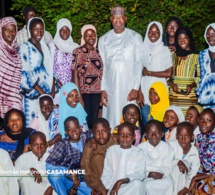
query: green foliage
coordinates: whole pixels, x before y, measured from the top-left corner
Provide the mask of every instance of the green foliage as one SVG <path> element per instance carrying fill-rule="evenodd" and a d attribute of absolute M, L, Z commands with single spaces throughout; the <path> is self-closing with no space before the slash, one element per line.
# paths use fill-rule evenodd
<path fill-rule="evenodd" d="M 55 35 L 56 28 L 56 24 L 59 19 L 64 17 L 70 19 L 73 26 L 72 36 L 77 43 L 80 43 L 81 36 L 80 31 L 81 27 L 85 24 L 93 24 L 97 29 L 98 36 L 102 35 L 106 32 L 111 29 L 111 25 L 109 21 L 110 9 L 112 6 L 119 5 L 126 7 L 128 20 L 127 27 L 132 29 L 142 34 L 144 39 L 146 29 L 149 22 L 155 20 L 161 22 L 165 27 L 165 22 L 169 16 L 176 16 L 180 18 L 185 26 L 190 27 L 193 33 L 198 50 L 201 50 L 205 48 L 205 43 L 203 35 L 206 27 L 209 23 L 215 22 L 215 16 L 214 12 L 215 4 L 215 0 L 13 0 L 12 10 L 16 10 L 20 11 L 20 15 L 16 15 L 15 17 L 18 21 L 22 21 L 22 16 L 21 14 L 23 9 L 26 5 L 30 5 L 34 6 L 38 13 L 37 15 L 43 18 L 46 24 L 46 29 L 53 35 Z"/>

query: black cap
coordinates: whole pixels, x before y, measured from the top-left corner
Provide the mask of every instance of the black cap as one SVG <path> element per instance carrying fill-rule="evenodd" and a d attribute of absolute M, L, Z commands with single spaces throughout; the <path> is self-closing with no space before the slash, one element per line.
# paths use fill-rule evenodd
<path fill-rule="evenodd" d="M 30 6 L 26 6 L 23 10 L 23 15 L 26 15 L 28 12 L 33 11 L 36 13 L 36 11 L 34 7 Z"/>

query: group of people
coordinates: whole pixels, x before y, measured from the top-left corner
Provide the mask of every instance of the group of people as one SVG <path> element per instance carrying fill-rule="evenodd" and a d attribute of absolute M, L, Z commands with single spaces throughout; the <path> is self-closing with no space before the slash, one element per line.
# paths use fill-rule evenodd
<path fill-rule="evenodd" d="M 147 28 L 144 40 L 140 34 L 125 27 L 127 19 L 125 8 L 119 6 L 111 8 L 110 22 L 114 28 L 98 39 L 95 27 L 90 24 L 84 25 L 81 30 L 81 41 L 80 45 L 74 42 L 71 35 L 72 29 L 71 22 L 65 18 L 60 19 L 57 23 L 56 33 L 53 40 L 50 33 L 45 30 L 45 24 L 42 18 L 36 17 L 37 11 L 31 6 L 26 6 L 23 11 L 23 18 L 26 24 L 19 32 L 14 17 L 7 17 L 0 19 L 0 114 L 2 120 L 0 135 L 0 154 L 3 160 L 0 170 L 10 171 L 14 177 L 1 177 L 0 190 L 4 194 L 43 194 L 90 194 L 94 195 L 119 194 L 147 194 L 183 195 L 196 192 L 213 194 L 215 183 L 211 179 L 209 184 L 202 181 L 213 178 L 214 174 L 215 120 L 215 62 L 215 23 L 209 24 L 206 28 L 204 36 L 209 47 L 198 54 L 196 50 L 193 37 L 189 28 L 184 27 L 180 19 L 176 17 L 169 17 L 163 34 L 163 28 L 160 22 L 154 21 L 150 22 Z M 102 118 L 98 118 L 99 107 L 102 107 Z M 18 175 L 14 172 L 19 171 Z"/>

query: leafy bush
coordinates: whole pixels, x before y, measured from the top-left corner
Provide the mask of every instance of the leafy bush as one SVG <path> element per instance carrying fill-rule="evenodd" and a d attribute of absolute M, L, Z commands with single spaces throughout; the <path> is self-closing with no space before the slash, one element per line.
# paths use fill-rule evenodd
<path fill-rule="evenodd" d="M 70 19 L 73 26 L 72 36 L 77 43 L 80 43 L 80 36 L 81 38 L 80 29 L 85 24 L 93 24 L 97 29 L 98 36 L 102 35 L 106 32 L 111 29 L 111 25 L 109 21 L 110 9 L 112 6 L 119 5 L 126 7 L 128 20 L 127 27 L 132 29 L 142 34 L 144 39 L 146 29 L 149 22 L 155 20 L 161 22 L 165 27 L 165 22 L 169 16 L 176 16 L 180 18 L 185 26 L 190 27 L 193 33 L 198 50 L 201 50 L 205 48 L 205 41 L 203 36 L 206 26 L 210 23 L 215 22 L 215 16 L 214 12 L 215 4 L 215 0 L 49 0 L 13 0 L 12 10 L 16 10 L 20 11 L 20 15 L 15 16 L 18 21 L 22 21 L 22 16 L 21 14 L 23 9 L 26 5 L 30 5 L 34 6 L 38 13 L 38 15 L 44 19 L 46 24 L 46 29 L 54 36 L 56 29 L 56 24 L 59 19 L 64 17 Z"/>

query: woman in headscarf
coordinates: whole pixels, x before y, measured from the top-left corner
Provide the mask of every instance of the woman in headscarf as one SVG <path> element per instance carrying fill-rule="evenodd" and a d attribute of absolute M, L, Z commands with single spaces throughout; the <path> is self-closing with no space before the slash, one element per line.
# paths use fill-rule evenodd
<path fill-rule="evenodd" d="M 47 45 L 45 44 L 44 39 L 44 34 L 45 26 L 43 20 L 40 18 L 31 18 L 28 23 L 27 29 L 29 34 L 29 41 L 22 43 L 20 47 L 19 52 L 21 58 L 22 70 L 21 87 L 21 92 L 23 96 L 24 111 L 26 118 L 26 125 L 28 126 L 32 120 L 34 118 L 38 115 L 37 112 L 37 100 L 40 95 L 45 94 L 51 94 L 53 98 L 55 94 L 55 80 L 53 76 L 53 68 L 51 59 L 51 55 Z"/>
<path fill-rule="evenodd" d="M 82 37 L 81 42 L 81 46 L 73 51 L 73 61 L 72 65 L 73 73 L 73 81 L 78 87 L 81 94 L 80 97 L 80 101 L 84 107 L 88 115 L 87 119 L 88 125 L 91 130 L 93 122 L 97 117 L 99 108 L 100 95 L 101 91 L 100 90 L 101 82 L 103 67 L 103 63 L 101 57 L 97 48 L 96 49 L 97 39 L 96 30 L 94 26 L 89 24 L 83 26 L 81 30 Z"/>
<path fill-rule="evenodd" d="M 12 17 L 5 17 L 0 20 L 0 117 L 4 117 L 6 112 L 10 110 L 11 108 L 15 108 L 21 110 L 22 110 L 22 98 L 20 94 L 19 93 L 20 84 L 21 80 L 21 64 L 20 57 L 18 53 L 18 45 L 16 39 L 17 28 L 17 24 L 14 18 Z"/>
<path fill-rule="evenodd" d="M 169 47 L 171 51 L 175 51 L 176 48 L 175 47 L 176 43 L 175 45 L 175 33 L 179 27 L 180 28 L 182 25 L 182 23 L 180 19 L 174 16 L 170 16 L 172 17 L 169 17 L 166 23 L 164 35 L 163 41 L 165 46 L 168 46 Z"/>
<path fill-rule="evenodd" d="M 34 130 L 30 128 L 26 128 L 25 121 L 25 117 L 23 112 L 19 110 L 15 109 L 11 109 L 5 114 L 4 123 L 4 130 L 5 131 L 1 132 L 0 139 L 0 147 L 8 152 L 12 160 L 14 161 L 24 152 L 28 152 L 29 136 L 36 130 Z"/>
<path fill-rule="evenodd" d="M 215 23 L 212 23 L 207 26 L 204 35 L 206 41 L 209 46 L 210 47 L 200 52 L 198 60 L 198 62 L 200 66 L 200 79 L 198 87 L 196 91 L 198 96 L 198 101 L 203 107 L 204 108 L 208 107 L 214 110 L 215 112 L 215 96 L 214 98 L 215 90 Z"/>
<path fill-rule="evenodd" d="M 173 76 L 168 82 L 171 88 L 170 89 L 170 99 L 171 105 L 175 105 L 180 107 L 185 115 L 187 109 L 191 106 L 197 106 L 197 97 L 195 92 L 197 85 L 199 81 L 200 72 L 199 67 L 197 64 L 198 59 L 198 55 L 195 49 L 195 46 L 193 38 L 191 31 L 187 28 L 186 27 L 182 27 L 177 30 L 175 35 L 176 53 L 176 57 L 174 65 L 173 74 Z"/>
<path fill-rule="evenodd" d="M 60 85 L 62 86 L 66 83 L 71 82 L 72 74 L 71 66 L 72 64 L 72 54 L 73 50 L 79 46 L 78 44 L 74 42 L 72 36 L 71 38 L 72 27 L 71 23 L 68 19 L 64 18 L 61 18 L 57 23 L 57 29 L 53 42 L 50 43 L 49 46 L 51 49 L 52 59 L 54 66 L 54 73 L 55 73 Z"/>
<path fill-rule="evenodd" d="M 142 75 L 143 75 L 141 83 L 141 90 L 139 90 L 139 94 L 138 97 L 137 102 L 141 108 L 142 118 L 145 125 L 148 120 L 148 116 L 150 111 L 149 90 L 151 85 L 155 82 L 162 82 L 166 87 L 167 89 L 167 85 L 166 78 L 170 78 L 172 75 L 172 60 L 171 53 L 167 46 L 164 46 L 163 42 L 162 41 L 162 37 L 163 29 L 161 23 L 154 21 L 148 25 L 148 26 L 147 30 L 143 44 L 142 55 L 142 60 L 143 68 Z"/>

